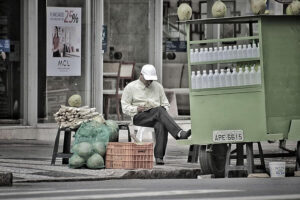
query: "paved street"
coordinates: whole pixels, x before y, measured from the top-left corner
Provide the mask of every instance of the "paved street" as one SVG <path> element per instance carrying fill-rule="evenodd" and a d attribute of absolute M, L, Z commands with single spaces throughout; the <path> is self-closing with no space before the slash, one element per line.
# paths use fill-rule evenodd
<path fill-rule="evenodd" d="M 191 199 L 204 199 L 208 200 L 212 199 L 221 200 L 262 200 L 277 199 L 281 200 L 296 199 L 300 199 L 300 177 L 290 177 L 288 178 L 241 178 L 219 179 L 182 179 L 138 180 L 134 179 L 128 180 L 113 180 L 82 182 L 65 182 L 23 183 L 16 183 L 12 188 L 4 187 L 0 188 L 0 199 L 14 200 L 36 200 L 61 200 L 102 199 Z"/>

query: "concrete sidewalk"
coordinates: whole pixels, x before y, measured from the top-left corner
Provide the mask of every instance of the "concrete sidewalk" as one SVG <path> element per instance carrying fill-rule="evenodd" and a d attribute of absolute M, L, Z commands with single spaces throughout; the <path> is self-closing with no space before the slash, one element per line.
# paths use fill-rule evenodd
<path fill-rule="evenodd" d="M 98 180 L 132 178 L 195 178 L 202 173 L 201 172 L 199 163 L 187 163 L 189 146 L 178 145 L 175 140 L 170 135 L 165 160 L 165 165 L 161 166 L 156 166 L 154 163 L 154 168 L 150 170 L 139 169 L 137 170 L 101 169 L 97 170 L 85 169 L 72 169 L 67 166 L 69 165 L 62 165 L 61 159 L 57 159 L 55 167 L 50 165 L 54 142 L 55 141 L 25 140 L 0 140 L 0 173 L 13 173 L 13 183 L 24 182 L 60 181 Z M 291 177 L 294 173 L 295 163 L 295 157 L 282 157 L 278 158 L 266 158 L 265 160 L 267 169 L 269 161 L 285 161 L 287 168 L 287 175 Z M 278 143 L 274 143 L 270 144 L 266 142 L 261 144 L 265 153 L 271 153 L 282 152 L 278 147 Z M 127 134 L 120 132 L 120 142 L 127 142 Z M 288 142 L 286 147 L 295 150 L 295 142 Z M 151 141 L 151 136 L 145 136 L 145 141 Z M 256 145 L 254 145 L 254 149 L 256 152 Z"/>
<path fill-rule="evenodd" d="M 169 140 L 167 148 L 167 154 L 165 158 L 165 165 L 161 166 L 156 166 L 154 163 L 154 168 L 150 170 L 138 169 L 139 170 L 107 169 L 99 169 L 95 170 L 91 169 L 72 169 L 67 166 L 69 165 L 62 165 L 62 159 L 57 158 L 55 166 L 50 165 L 54 142 L 55 141 L 25 140 L 0 140 L 0 173 L 4 173 L 13 172 L 13 182 L 30 182 L 53 181 L 67 181 L 90 180 L 103 180 L 110 179 L 133 178 L 196 178 L 200 173 L 199 163 L 187 163 L 188 151 L 189 147 L 187 146 L 178 145 L 173 138 L 169 137 Z M 119 140 L 122 142 L 127 142 L 127 135 L 121 131 Z M 146 142 L 151 140 L 150 135 L 144 137 Z M 61 145 L 59 151 L 63 151 Z"/>

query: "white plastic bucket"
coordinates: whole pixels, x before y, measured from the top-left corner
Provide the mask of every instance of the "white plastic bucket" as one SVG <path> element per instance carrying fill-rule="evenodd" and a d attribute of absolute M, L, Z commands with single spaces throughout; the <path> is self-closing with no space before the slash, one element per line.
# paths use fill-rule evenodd
<path fill-rule="evenodd" d="M 269 163 L 270 175 L 272 177 L 285 177 L 285 162 L 271 162 Z"/>

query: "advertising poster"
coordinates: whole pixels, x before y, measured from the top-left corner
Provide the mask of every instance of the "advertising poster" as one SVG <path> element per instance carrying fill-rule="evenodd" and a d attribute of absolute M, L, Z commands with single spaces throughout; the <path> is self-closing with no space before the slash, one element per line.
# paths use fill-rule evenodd
<path fill-rule="evenodd" d="M 63 7 L 47 7 L 47 76 L 80 76 L 81 74 L 81 21 L 81 8 Z"/>

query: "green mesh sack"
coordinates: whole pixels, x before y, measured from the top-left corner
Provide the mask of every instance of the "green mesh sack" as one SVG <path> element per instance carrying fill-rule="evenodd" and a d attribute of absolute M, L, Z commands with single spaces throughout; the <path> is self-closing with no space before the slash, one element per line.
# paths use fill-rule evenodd
<path fill-rule="evenodd" d="M 99 142 L 97 141 L 92 144 L 93 150 L 93 152 L 97 153 L 103 157 L 104 157 L 104 156 L 106 152 L 106 144 L 103 142 Z"/>
<path fill-rule="evenodd" d="M 110 132 L 110 136 L 109 141 L 112 142 L 118 142 L 119 132 L 118 124 L 115 121 L 111 120 L 106 120 L 105 123 L 108 128 Z"/>
<path fill-rule="evenodd" d="M 89 158 L 92 154 L 93 153 L 92 149 L 92 145 L 90 143 L 86 142 L 82 142 L 77 144 L 72 147 L 72 151 L 76 154 L 85 159 Z"/>
<path fill-rule="evenodd" d="M 102 124 L 96 121 L 92 120 L 91 121 L 82 123 L 78 130 L 76 131 L 76 135 L 78 135 L 78 137 L 95 137 L 98 133 L 98 129 L 101 125 Z"/>
<path fill-rule="evenodd" d="M 69 167 L 72 168 L 78 168 L 82 167 L 85 163 L 85 159 L 76 154 L 73 154 L 69 160 Z"/>
<path fill-rule="evenodd" d="M 105 168 L 104 167 L 104 160 L 102 156 L 97 153 L 94 154 L 90 157 L 88 159 L 86 164 L 88 168 L 95 169 Z"/>

